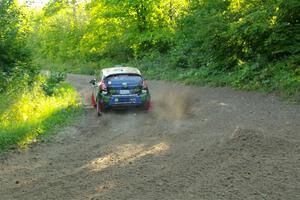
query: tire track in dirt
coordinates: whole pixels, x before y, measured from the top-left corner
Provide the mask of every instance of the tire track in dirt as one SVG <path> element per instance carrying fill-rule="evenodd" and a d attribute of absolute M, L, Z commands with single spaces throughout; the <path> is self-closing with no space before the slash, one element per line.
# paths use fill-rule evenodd
<path fill-rule="evenodd" d="M 39 143 L 26 150 L 8 152 L 0 156 L 0 199 L 156 199 L 296 199 L 300 199 L 300 110 L 299 105 L 290 105 L 284 102 L 280 102 L 274 97 L 254 92 L 240 92 L 225 88 L 190 87 L 161 81 L 149 81 L 154 107 L 150 113 L 134 111 L 118 111 L 105 113 L 103 117 L 97 118 L 95 110 L 90 106 L 88 98 L 91 92 L 88 82 L 92 77 L 80 75 L 69 75 L 67 80 L 77 88 L 86 107 L 84 116 L 77 124 L 63 129 L 48 143 Z"/>

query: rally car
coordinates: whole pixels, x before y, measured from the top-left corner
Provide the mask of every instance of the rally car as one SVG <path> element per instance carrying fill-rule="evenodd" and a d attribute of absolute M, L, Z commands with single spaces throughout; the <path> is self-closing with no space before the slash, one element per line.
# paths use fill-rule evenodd
<path fill-rule="evenodd" d="M 149 110 L 151 106 L 151 100 L 149 90 L 146 82 L 137 68 L 129 67 L 112 67 L 102 69 L 96 78 L 90 81 L 93 87 L 91 102 L 93 106 L 97 109 L 97 115 L 101 116 L 104 111 L 111 108 L 118 108 L 139 107 L 144 109 Z"/>

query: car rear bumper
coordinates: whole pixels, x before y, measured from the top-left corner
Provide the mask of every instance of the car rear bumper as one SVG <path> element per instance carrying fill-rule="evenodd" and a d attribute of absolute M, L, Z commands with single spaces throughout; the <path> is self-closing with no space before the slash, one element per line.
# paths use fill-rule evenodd
<path fill-rule="evenodd" d="M 107 107 L 138 107 L 145 106 L 147 102 L 148 101 L 150 100 L 150 96 L 148 94 L 144 94 L 138 95 L 140 94 L 136 94 L 132 95 L 113 95 L 109 96 L 106 98 L 106 102 L 104 102 L 106 108 Z"/>

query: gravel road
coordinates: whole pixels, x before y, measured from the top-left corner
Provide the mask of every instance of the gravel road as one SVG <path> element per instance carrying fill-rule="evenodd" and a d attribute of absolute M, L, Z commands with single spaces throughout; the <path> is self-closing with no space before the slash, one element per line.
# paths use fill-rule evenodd
<path fill-rule="evenodd" d="M 153 101 L 153 110 L 149 113 L 134 110 L 128 111 L 115 111 L 106 113 L 100 118 L 96 117 L 96 111 L 88 104 L 91 91 L 88 82 L 92 77 L 80 75 L 69 75 L 67 80 L 77 88 L 85 105 L 85 114 L 78 123 L 63 129 L 47 143 L 38 143 L 25 150 L 16 150 L 0 155 L 0 200 L 20 199 L 24 200 L 61 199 L 65 200 L 70 199 L 152 200 L 230 200 L 258 200 L 295 200 L 300 199 L 300 106 L 280 101 L 275 97 L 255 92 L 243 92 L 225 88 L 194 87 L 159 81 L 150 81 L 149 85 Z"/>

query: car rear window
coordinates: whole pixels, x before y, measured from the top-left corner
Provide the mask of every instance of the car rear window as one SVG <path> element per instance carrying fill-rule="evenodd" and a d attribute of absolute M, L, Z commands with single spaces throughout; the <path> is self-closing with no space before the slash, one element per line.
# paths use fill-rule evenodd
<path fill-rule="evenodd" d="M 142 81 L 142 77 L 138 75 L 126 74 L 122 74 L 120 75 L 112 75 L 108 77 L 105 79 L 108 83 L 108 81 L 114 82 L 117 81 L 121 81 L 136 82 L 140 82 Z"/>

